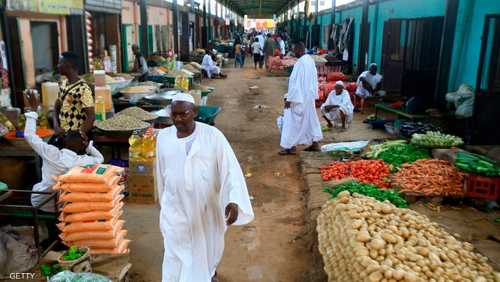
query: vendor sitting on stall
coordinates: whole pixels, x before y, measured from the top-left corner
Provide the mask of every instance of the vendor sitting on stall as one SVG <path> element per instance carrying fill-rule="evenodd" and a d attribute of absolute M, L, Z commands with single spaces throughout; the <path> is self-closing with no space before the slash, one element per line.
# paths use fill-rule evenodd
<path fill-rule="evenodd" d="M 202 61 L 201 65 L 203 70 L 207 73 L 208 78 L 217 77 L 221 77 L 225 79 L 226 75 L 222 74 L 221 68 L 216 65 L 213 58 L 212 57 L 212 53 L 211 51 L 207 49 Z"/>
<path fill-rule="evenodd" d="M 133 45 L 132 46 L 132 50 L 135 56 L 134 66 L 133 67 L 132 72 L 135 73 L 139 73 L 140 75 L 138 78 L 139 81 L 142 82 L 147 80 L 147 77 L 149 73 L 149 69 L 145 58 L 140 51 L 139 46 L 135 44 Z"/>
<path fill-rule="evenodd" d="M 78 63 L 79 57 L 75 54 L 71 52 L 64 52 L 61 57 L 58 66 L 59 73 L 68 79 L 61 82 L 59 97 L 55 104 L 55 114 L 53 119 L 54 127 L 57 136 L 61 135 L 65 132 L 74 131 L 79 132 L 86 141 L 95 121 L 94 100 L 91 89 L 87 83 L 78 76 Z"/>
<path fill-rule="evenodd" d="M 43 161 L 42 168 L 42 181 L 34 185 L 33 191 L 40 192 L 51 192 L 55 181 L 53 177 L 65 174 L 67 171 L 76 166 L 90 165 L 102 163 L 104 159 L 101 153 L 93 146 L 92 141 L 89 142 L 83 138 L 78 131 L 71 131 L 67 132 L 62 136 L 61 148 L 45 143 L 36 133 L 36 124 L 38 116 L 36 110 L 39 106 L 39 102 L 35 95 L 29 90 L 27 90 L 24 97 L 25 113 L 26 120 L 24 132 L 24 138 L 34 151 L 40 156 Z M 43 200 L 50 196 L 42 194 L 32 194 L 31 198 L 31 202 L 33 206 L 41 204 Z M 41 210 L 47 212 L 55 212 L 55 203 L 52 202 L 40 207 Z"/>
<path fill-rule="evenodd" d="M 376 64 L 372 63 L 369 67 L 369 70 L 362 72 L 357 81 L 357 88 L 355 93 L 356 97 L 355 103 L 359 108 L 362 113 L 364 106 L 364 102 L 366 98 L 374 96 L 384 96 L 386 92 L 381 90 L 382 81 L 383 77 L 377 72 L 378 68 Z"/>
<path fill-rule="evenodd" d="M 334 89 L 329 95 L 327 99 L 324 104 L 322 104 L 320 109 L 322 113 L 324 118 L 327 122 L 329 128 L 331 128 L 336 124 L 342 124 L 342 128 L 345 129 L 347 128 L 347 124 L 352 122 L 353 114 L 354 107 L 351 101 L 348 91 L 344 89 L 344 85 L 342 81 L 337 81 Z"/>

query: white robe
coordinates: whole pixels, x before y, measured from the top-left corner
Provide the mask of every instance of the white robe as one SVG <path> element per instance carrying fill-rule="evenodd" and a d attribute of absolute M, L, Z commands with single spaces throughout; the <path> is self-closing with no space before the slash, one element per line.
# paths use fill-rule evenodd
<path fill-rule="evenodd" d="M 349 124 L 353 118 L 353 113 L 354 107 L 350 98 L 348 91 L 344 89 L 340 95 L 337 95 L 335 89 L 330 93 L 326 101 L 321 106 L 321 111 L 330 121 L 335 122 L 341 122 L 340 110 L 346 115 L 346 120 Z M 333 105 L 339 106 L 338 108 L 334 108 L 327 112 L 325 109 L 326 106 L 331 106 Z"/>
<path fill-rule="evenodd" d="M 203 58 L 202 65 L 201 63 L 202 69 L 203 69 L 207 72 L 208 78 L 213 78 L 211 77 L 215 74 L 220 74 L 220 68 L 215 64 L 210 55 L 206 54 Z"/>
<path fill-rule="evenodd" d="M 383 77 L 379 74 L 377 72 L 374 76 L 368 71 L 363 71 L 357 80 L 357 84 L 356 95 L 362 98 L 366 98 L 371 96 L 372 95 L 368 90 L 364 88 L 362 83 L 360 78 L 364 78 L 367 83 L 373 88 L 371 89 L 375 89 L 377 85 L 381 81 Z"/>
<path fill-rule="evenodd" d="M 210 282 L 223 253 L 224 245 L 224 235 L 226 230 L 225 215 L 225 207 L 230 203 L 236 203 L 239 207 L 238 220 L 233 224 L 238 225 L 246 224 L 253 220 L 254 216 L 244 177 L 237 159 L 227 140 L 217 128 L 197 122 L 189 152 L 186 154 L 186 141 L 177 137 L 177 131 L 174 126 L 161 130 L 157 139 L 157 159 L 156 163 L 157 179 L 157 187 L 161 206 L 160 219 L 160 227 L 164 240 L 164 255 L 162 275 L 162 282 Z"/>
<path fill-rule="evenodd" d="M 289 149 L 297 145 L 309 145 L 314 142 L 320 141 L 323 137 L 320 123 L 315 108 L 315 100 L 318 99 L 318 87 L 317 72 L 315 64 L 312 58 L 308 55 L 303 55 L 294 66 L 292 73 L 289 79 L 287 101 L 291 103 L 291 107 L 284 110 L 283 117 L 283 125 L 280 144 L 282 148 Z"/>

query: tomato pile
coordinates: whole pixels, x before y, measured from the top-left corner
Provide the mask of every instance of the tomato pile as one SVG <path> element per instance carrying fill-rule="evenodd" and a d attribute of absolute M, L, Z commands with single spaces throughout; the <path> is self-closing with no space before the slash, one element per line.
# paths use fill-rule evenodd
<path fill-rule="evenodd" d="M 320 168 L 321 174 L 323 181 L 338 180 L 349 177 L 353 177 L 360 182 L 372 184 L 382 188 L 390 188 L 389 178 L 390 168 L 383 160 L 355 160 L 357 161 L 341 162 L 333 162 L 330 164 Z"/>

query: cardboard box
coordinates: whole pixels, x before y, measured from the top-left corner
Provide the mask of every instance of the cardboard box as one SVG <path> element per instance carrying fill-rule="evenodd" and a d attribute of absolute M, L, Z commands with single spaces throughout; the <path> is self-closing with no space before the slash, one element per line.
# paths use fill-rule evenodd
<path fill-rule="evenodd" d="M 155 169 L 154 160 L 144 161 L 138 161 L 130 160 L 129 163 L 129 172 L 127 186 L 127 190 L 129 194 L 127 201 L 131 203 L 136 203 L 153 204 L 158 202 L 158 198 L 156 188 L 156 176 Z"/>

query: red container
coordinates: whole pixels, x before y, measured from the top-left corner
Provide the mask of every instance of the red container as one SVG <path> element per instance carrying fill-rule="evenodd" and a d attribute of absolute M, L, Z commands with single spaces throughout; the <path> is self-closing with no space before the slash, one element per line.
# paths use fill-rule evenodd
<path fill-rule="evenodd" d="M 489 200 L 495 201 L 500 198 L 500 177 L 490 177 L 473 174 L 469 174 L 467 177 L 466 192 L 466 196 L 470 198 Z"/>
<path fill-rule="evenodd" d="M 331 82 L 342 81 L 346 80 L 346 76 L 341 72 L 331 72 L 327 74 L 327 81 Z"/>

